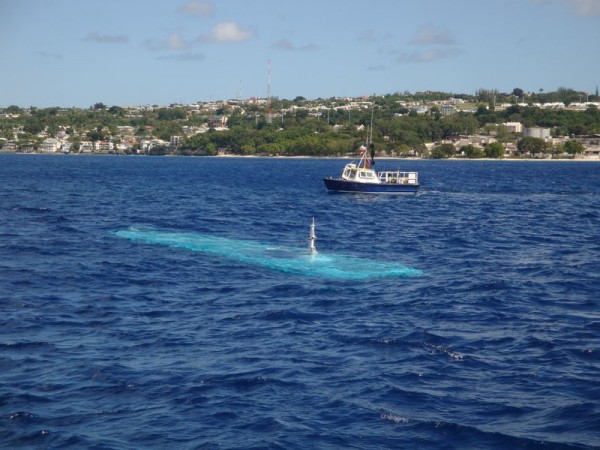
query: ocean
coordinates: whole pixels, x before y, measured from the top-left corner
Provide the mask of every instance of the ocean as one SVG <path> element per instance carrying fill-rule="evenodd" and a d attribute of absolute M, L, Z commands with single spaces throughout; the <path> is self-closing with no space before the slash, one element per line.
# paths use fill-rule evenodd
<path fill-rule="evenodd" d="M 134 157 L 1 154 L 0 167 L 0 448 L 63 449 L 591 449 L 600 447 L 600 162 L 378 160 L 377 168 L 419 171 L 422 190 L 416 196 L 381 196 L 326 193 L 322 177 L 341 174 L 344 159 Z M 315 217 L 318 255 L 307 257 L 309 224 Z"/>

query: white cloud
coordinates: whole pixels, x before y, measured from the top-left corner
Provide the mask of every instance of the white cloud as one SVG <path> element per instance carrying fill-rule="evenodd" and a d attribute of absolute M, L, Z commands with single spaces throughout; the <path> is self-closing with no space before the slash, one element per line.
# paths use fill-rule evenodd
<path fill-rule="evenodd" d="M 63 55 L 60 53 L 56 53 L 44 51 L 36 51 L 35 53 L 36 55 L 46 59 L 51 59 L 58 60 L 63 58 Z"/>
<path fill-rule="evenodd" d="M 372 29 L 368 29 L 361 32 L 358 39 L 361 41 L 373 42 L 376 40 L 374 30 Z"/>
<path fill-rule="evenodd" d="M 165 44 L 167 48 L 171 50 L 174 49 L 180 49 L 187 48 L 188 45 L 186 43 L 182 37 L 177 33 L 172 33 L 167 39 Z"/>
<path fill-rule="evenodd" d="M 167 55 L 161 56 L 157 59 L 163 60 L 174 61 L 201 61 L 205 59 L 205 56 L 200 53 L 188 52 L 183 53 L 174 55 Z"/>
<path fill-rule="evenodd" d="M 209 35 L 200 39 L 205 42 L 218 43 L 233 43 L 246 41 L 254 37 L 254 32 L 250 30 L 242 28 L 238 23 L 230 21 L 220 22 L 213 27 Z"/>
<path fill-rule="evenodd" d="M 301 46 L 297 46 L 293 44 L 290 40 L 286 39 L 282 39 L 272 44 L 271 48 L 288 51 L 308 51 L 317 50 L 318 46 L 314 44 L 309 44 Z"/>
<path fill-rule="evenodd" d="M 211 17 L 214 13 L 214 7 L 212 3 L 207 1 L 197 0 L 192 0 L 178 7 L 178 11 L 184 14 L 205 17 Z"/>
<path fill-rule="evenodd" d="M 536 3 L 542 4 L 547 3 L 552 3 L 558 1 L 567 4 L 577 14 L 583 16 L 600 16 L 600 0 L 532 0 Z"/>
<path fill-rule="evenodd" d="M 567 0 L 568 2 L 578 14 L 586 16 L 596 16 L 600 15 L 600 0 Z"/>
<path fill-rule="evenodd" d="M 427 63 L 444 59 L 454 58 L 461 54 L 463 51 L 455 47 L 456 41 L 454 37 L 446 27 L 437 27 L 428 23 L 420 28 L 409 42 L 409 44 L 425 48 L 410 52 L 405 52 L 396 57 L 396 61 L 400 63 Z"/>
<path fill-rule="evenodd" d="M 151 40 L 147 40 L 144 45 L 151 50 L 180 50 L 188 48 L 189 44 L 183 39 L 179 33 L 173 33 L 167 37 L 166 40 L 161 41 Z"/>
<path fill-rule="evenodd" d="M 368 71 L 372 71 L 376 72 L 383 71 L 387 70 L 387 66 L 383 65 L 371 65 L 373 66 L 368 66 L 367 69 Z"/>
<path fill-rule="evenodd" d="M 400 63 L 427 63 L 439 60 L 457 57 L 463 52 L 458 49 L 452 48 L 450 49 L 429 49 L 421 51 L 411 52 L 402 54 L 396 58 L 396 61 Z"/>
<path fill-rule="evenodd" d="M 441 27 L 436 27 L 432 25 L 425 25 L 419 29 L 410 42 L 411 44 L 422 45 L 455 45 L 455 39 L 448 29 Z"/>
<path fill-rule="evenodd" d="M 129 40 L 128 36 L 124 35 L 102 35 L 96 31 L 91 31 L 83 40 L 87 41 L 99 43 L 122 44 L 126 44 Z"/>
<path fill-rule="evenodd" d="M 388 40 L 393 39 L 392 34 L 388 33 L 380 34 L 380 32 L 372 29 L 367 29 L 360 32 L 357 37 L 357 41 L 370 42 L 380 42 Z"/>

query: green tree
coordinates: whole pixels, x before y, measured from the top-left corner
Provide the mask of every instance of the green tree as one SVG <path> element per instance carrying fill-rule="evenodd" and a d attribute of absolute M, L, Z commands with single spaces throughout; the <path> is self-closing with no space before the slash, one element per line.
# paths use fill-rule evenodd
<path fill-rule="evenodd" d="M 442 137 L 446 139 L 453 136 L 474 134 L 478 128 L 478 122 L 472 114 L 467 114 L 460 113 L 444 117 L 440 122 Z"/>
<path fill-rule="evenodd" d="M 181 108 L 162 108 L 158 110 L 157 119 L 162 121 L 177 120 L 184 120 L 187 116 L 185 109 Z"/>
<path fill-rule="evenodd" d="M 6 112 L 12 114 L 22 114 L 22 109 L 19 107 L 15 105 L 11 105 L 6 108 Z"/>
<path fill-rule="evenodd" d="M 57 124 L 53 123 L 54 124 L 48 125 L 46 130 L 49 136 L 53 137 L 57 137 L 56 136 L 59 130 L 59 128 Z"/>
<path fill-rule="evenodd" d="M 468 145 L 463 146 L 460 148 L 461 154 L 462 152 L 465 156 L 465 157 L 473 159 L 478 158 L 482 158 L 485 156 L 484 151 L 480 148 L 476 147 L 472 144 L 468 144 Z"/>
<path fill-rule="evenodd" d="M 182 127 L 179 122 L 173 121 L 167 121 L 158 123 L 153 132 L 154 136 L 166 141 L 170 140 L 171 136 L 181 136 L 183 133 Z"/>
<path fill-rule="evenodd" d="M 580 154 L 584 152 L 584 148 L 582 144 L 579 142 L 574 140 L 570 140 L 564 143 L 564 151 L 570 154 L 571 155 Z"/>
<path fill-rule="evenodd" d="M 125 110 L 124 109 L 118 106 L 113 106 L 108 110 L 112 115 L 123 116 L 125 112 Z"/>
<path fill-rule="evenodd" d="M 213 143 L 208 143 L 206 146 L 206 151 L 207 155 L 211 155 L 212 156 L 217 155 L 218 151 L 218 150 L 217 146 Z"/>
<path fill-rule="evenodd" d="M 99 126 L 91 130 L 86 133 L 88 138 L 93 141 L 100 141 L 107 140 L 109 136 L 106 133 L 107 130 Z"/>
<path fill-rule="evenodd" d="M 35 134 L 39 133 L 45 129 L 45 123 L 39 118 L 35 116 L 29 117 L 24 125 L 23 129 L 26 133 Z"/>
<path fill-rule="evenodd" d="M 486 157 L 491 158 L 495 158 L 499 159 L 504 157 L 505 150 L 503 145 L 499 142 L 494 142 L 487 145 L 484 150 Z"/>
<path fill-rule="evenodd" d="M 491 111 L 483 105 L 479 105 L 475 114 L 475 118 L 476 118 L 480 127 L 482 127 L 488 124 L 496 124 L 498 121 L 498 115 L 495 111 Z"/>
<path fill-rule="evenodd" d="M 409 156 L 412 156 L 414 153 L 413 149 L 409 146 L 405 144 L 401 144 L 397 149 L 397 153 L 401 156 L 405 157 Z"/>
<path fill-rule="evenodd" d="M 476 94 L 477 100 L 483 103 L 488 103 L 493 102 L 494 97 L 498 95 L 500 93 L 495 89 L 489 90 L 487 89 L 481 88 L 476 91 Z"/>
<path fill-rule="evenodd" d="M 508 142 L 508 139 L 509 141 L 511 135 L 507 127 L 503 125 L 498 125 L 498 126 L 496 130 L 496 139 L 501 142 Z"/>
<path fill-rule="evenodd" d="M 308 111 L 306 110 L 297 110 L 296 113 L 296 119 L 302 120 L 300 119 L 306 119 L 308 116 Z"/>
<path fill-rule="evenodd" d="M 536 154 L 545 153 L 548 151 L 548 147 L 546 143 L 543 139 L 539 138 L 531 137 L 524 137 L 517 142 L 517 148 L 522 155 L 528 155 L 532 156 Z"/>
<path fill-rule="evenodd" d="M 451 157 L 455 154 L 456 150 L 453 144 L 445 143 L 432 148 L 431 157 L 434 159 L 442 159 Z"/>

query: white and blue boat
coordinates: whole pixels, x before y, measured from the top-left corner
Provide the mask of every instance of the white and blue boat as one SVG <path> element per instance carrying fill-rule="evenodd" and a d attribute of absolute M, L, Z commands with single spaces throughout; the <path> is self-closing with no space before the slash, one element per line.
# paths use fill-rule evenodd
<path fill-rule="evenodd" d="M 372 136 L 373 132 L 373 123 L 374 110 L 371 111 L 371 122 L 366 144 L 359 147 L 360 159 L 358 163 L 353 161 L 345 165 L 341 177 L 329 177 L 323 179 L 328 192 L 350 193 L 398 194 L 416 194 L 420 188 L 418 176 L 418 172 L 384 171 L 378 172 L 374 169 L 375 163 L 375 154 Z"/>
<path fill-rule="evenodd" d="M 366 145 L 360 147 L 361 158 L 358 163 L 353 162 L 346 164 L 341 176 L 336 178 L 332 177 L 324 178 L 324 182 L 328 192 L 355 193 L 394 194 L 416 194 L 420 188 L 418 176 L 418 172 L 386 171 L 377 172 L 374 168 L 374 151 L 371 143 L 371 153 L 369 157 Z"/>

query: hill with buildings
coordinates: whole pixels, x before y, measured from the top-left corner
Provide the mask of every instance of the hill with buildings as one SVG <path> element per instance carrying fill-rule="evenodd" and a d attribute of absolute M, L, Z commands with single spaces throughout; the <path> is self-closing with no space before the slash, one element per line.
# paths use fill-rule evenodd
<path fill-rule="evenodd" d="M 275 156 L 351 156 L 365 140 L 373 117 L 373 141 L 379 157 L 474 158 L 531 157 L 540 158 L 579 157 L 600 158 L 600 97 L 561 88 L 556 92 L 525 93 L 518 88 L 509 94 L 481 89 L 473 96 L 436 92 L 402 93 L 356 98 L 307 99 L 300 97 L 290 100 L 274 98 L 201 102 L 185 105 L 107 106 L 99 102 L 88 109 L 68 108 L 23 108 L 13 105 L 0 110 L 0 152 L 144 154 L 149 155 L 217 155 L 221 154 Z"/>

